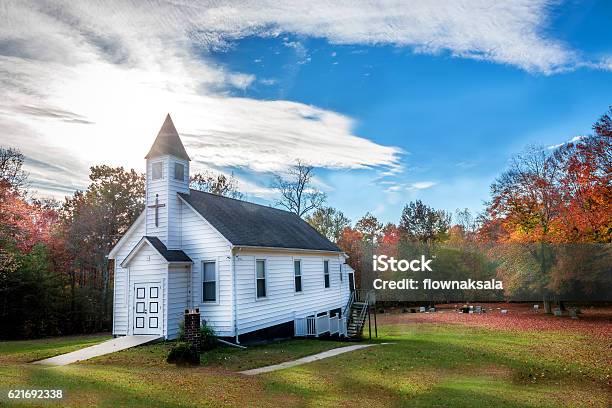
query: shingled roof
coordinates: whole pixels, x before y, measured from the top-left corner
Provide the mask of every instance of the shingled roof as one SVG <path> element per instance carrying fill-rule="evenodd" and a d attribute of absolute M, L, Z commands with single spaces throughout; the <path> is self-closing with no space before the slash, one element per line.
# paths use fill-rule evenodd
<path fill-rule="evenodd" d="M 342 252 L 339 248 L 319 233 L 305 221 L 295 214 L 282 210 L 191 189 L 190 194 L 178 193 L 182 198 L 201 215 L 230 242 L 236 246 L 243 246 L 318 250 L 336 252 Z"/>
<path fill-rule="evenodd" d="M 153 247 L 168 263 L 192 263 L 192 261 L 184 251 L 180 250 L 169 250 L 166 246 L 158 237 L 152 236 L 143 236 L 137 244 L 132 249 L 122 262 L 120 266 L 124 267 L 130 263 L 132 258 L 146 242 Z"/>
<path fill-rule="evenodd" d="M 167 262 L 192 262 L 188 255 L 182 250 L 171 250 L 167 249 L 166 245 L 157 237 L 153 236 L 146 236 L 142 238 L 147 240 L 160 254 Z"/>
<path fill-rule="evenodd" d="M 168 114 L 149 152 L 144 159 L 148 159 L 165 155 L 172 155 L 189 161 L 190 159 L 185 149 L 169 114 Z"/>

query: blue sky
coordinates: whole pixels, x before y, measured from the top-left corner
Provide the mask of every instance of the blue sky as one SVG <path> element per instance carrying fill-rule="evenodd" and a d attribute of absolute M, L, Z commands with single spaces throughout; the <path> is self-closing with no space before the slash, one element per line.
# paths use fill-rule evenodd
<path fill-rule="evenodd" d="M 143 169 L 142 159 L 167 111 L 171 112 L 196 168 L 236 173 L 250 201 L 274 203 L 274 192 L 269 189 L 272 174 L 281 173 L 298 157 L 317 166 L 317 183 L 328 195 L 328 204 L 339 208 L 355 221 L 368 210 L 384 221 L 398 221 L 403 205 L 414 198 L 449 211 L 466 207 L 480 212 L 491 182 L 504 170 L 511 156 L 531 144 L 550 146 L 590 132 L 592 124 L 612 103 L 612 36 L 609 32 L 612 2 L 517 1 L 506 5 L 483 2 L 440 2 L 438 8 L 424 3 L 410 8 L 372 2 L 349 2 L 340 6 L 312 4 L 312 10 L 299 10 L 304 5 L 259 7 L 239 2 L 228 2 L 227 6 L 183 3 L 159 4 L 143 13 L 135 2 L 75 5 L 63 2 L 47 9 L 16 2 L 1 17 L 13 23 L 0 32 L 0 68 L 9 89 L 7 101 L 0 106 L 0 124 L 11 133 L 0 144 L 17 146 L 25 152 L 36 190 L 59 197 L 86 185 L 87 166 L 101 162 Z M 45 83 L 34 100 L 27 88 Z M 35 34 L 44 34 L 49 43 L 39 44 Z"/>

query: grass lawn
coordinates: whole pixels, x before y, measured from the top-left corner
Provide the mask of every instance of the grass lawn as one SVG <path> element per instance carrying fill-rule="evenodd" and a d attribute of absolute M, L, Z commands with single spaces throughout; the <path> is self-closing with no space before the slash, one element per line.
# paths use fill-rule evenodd
<path fill-rule="evenodd" d="M 181 368 L 166 364 L 164 360 L 169 345 L 163 343 L 145 346 L 65 367 L 47 368 L 23 364 L 34 355 L 52 356 L 55 350 L 75 346 L 75 338 L 58 340 L 55 348 L 49 341 L 38 343 L 42 349 L 38 350 L 35 342 L 0 343 L 0 388 L 62 388 L 67 396 L 61 406 L 81 406 L 88 404 L 103 406 L 166 406 L 170 407 L 239 406 L 289 407 L 296 406 L 385 406 L 514 407 L 609 406 L 611 393 L 611 362 L 610 336 L 601 336 L 578 330 L 545 330 L 532 327 L 525 329 L 484 327 L 452 322 L 447 319 L 420 321 L 418 315 L 382 315 L 379 320 L 379 341 L 392 342 L 292 368 L 252 377 L 239 375 L 234 371 L 277 363 L 346 344 L 313 340 L 294 340 L 249 348 L 245 351 L 231 348 L 222 348 L 202 356 L 203 367 Z M 81 338 L 85 345 L 95 339 Z M 7 401 L 0 399 L 0 407 Z M 50 402 L 43 406 L 56 405 Z"/>
<path fill-rule="evenodd" d="M 229 371 L 240 371 L 279 363 L 299 358 L 334 348 L 353 344 L 353 343 L 329 340 L 317 341 L 302 339 L 293 339 L 257 346 L 248 347 L 245 351 L 230 347 L 220 347 L 214 350 L 201 354 L 201 364 L 209 368 L 217 368 Z M 167 366 L 166 358 L 174 342 L 164 342 L 142 347 L 133 348 L 121 352 L 99 357 L 89 361 L 79 363 L 85 365 L 89 364 L 121 366 L 133 366 L 152 367 Z"/>
<path fill-rule="evenodd" d="M 69 336 L 65 337 L 32 340 L 20 341 L 8 341 L 0 342 L 0 365 L 25 363 L 55 356 L 77 350 L 81 348 L 101 342 L 113 338 L 108 334 L 99 334 L 97 335 Z"/>

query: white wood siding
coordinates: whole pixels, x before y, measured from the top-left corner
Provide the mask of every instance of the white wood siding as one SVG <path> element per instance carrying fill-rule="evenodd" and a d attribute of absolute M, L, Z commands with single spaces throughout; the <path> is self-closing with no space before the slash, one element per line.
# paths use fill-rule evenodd
<path fill-rule="evenodd" d="M 234 336 L 233 324 L 232 275 L 230 264 L 230 243 L 224 238 L 192 209 L 187 205 L 183 203 L 182 220 L 182 250 L 193 260 L 192 273 L 192 307 L 200 308 L 201 316 L 215 331 L 220 336 Z M 217 301 L 213 303 L 202 303 L 202 261 L 215 261 L 217 270 Z"/>
<path fill-rule="evenodd" d="M 189 189 L 189 162 L 172 156 L 168 156 L 169 175 L 168 180 L 168 209 L 169 213 L 168 228 L 168 241 L 166 244 L 169 249 L 182 249 L 182 244 L 181 239 L 182 235 L 181 230 L 182 223 L 181 221 L 183 201 L 178 197 L 177 193 L 188 193 Z M 184 167 L 184 179 L 180 181 L 174 179 L 174 163 L 181 163 Z"/>
<path fill-rule="evenodd" d="M 190 266 L 183 265 L 177 266 L 171 265 L 168 269 L 168 290 L 166 298 L 168 299 L 167 316 L 167 339 L 175 339 L 178 334 L 179 323 L 184 320 L 184 310 L 189 307 L 187 301 L 188 279 Z"/>
<path fill-rule="evenodd" d="M 119 335 L 132 334 L 133 284 L 137 282 L 161 282 L 163 290 L 163 334 L 174 339 L 185 308 L 192 307 L 200 309 L 201 315 L 219 336 L 234 336 L 233 273 L 231 269 L 231 244 L 187 204 L 178 198 L 176 194 L 183 186 L 173 184 L 173 161 L 167 156 L 147 162 L 147 170 L 150 175 L 151 163 L 160 160 L 164 163 L 164 179 L 159 182 L 148 179 L 148 205 L 155 202 L 155 194 L 159 194 L 159 202 L 168 204 L 160 209 L 158 229 L 154 225 L 154 209 L 147 209 L 145 218 L 130 233 L 115 254 L 115 278 L 113 334 Z M 346 271 L 340 281 L 341 264 L 345 260 L 337 254 L 328 255 L 309 252 L 241 249 L 237 251 L 234 260 L 236 277 L 237 323 L 239 335 L 290 321 L 294 318 L 344 307 L 349 297 L 348 278 Z M 168 264 L 148 245 L 144 245 L 125 269 L 119 265 L 144 235 L 157 236 L 169 246 L 168 235 L 176 247 L 181 249 L 194 261 L 190 271 L 184 266 L 172 266 L 168 272 Z M 202 261 L 215 261 L 217 273 L 217 302 L 202 302 Z M 262 299 L 256 299 L 255 259 L 266 259 L 267 297 Z M 293 262 L 296 258 L 302 260 L 302 293 L 295 293 Z M 323 260 L 329 260 L 330 288 L 324 288 Z M 168 221 L 167 213 L 168 209 L 172 215 Z"/>
<path fill-rule="evenodd" d="M 239 335 L 282 323 L 291 321 L 297 316 L 304 316 L 337 308 L 343 308 L 348 300 L 349 292 L 347 275 L 340 281 L 340 263 L 342 258 L 337 255 L 326 256 L 312 254 L 267 252 L 239 252 L 236 258 L 238 326 Z M 266 259 L 266 278 L 267 282 L 266 298 L 256 298 L 255 263 L 257 259 Z M 302 292 L 295 293 L 294 280 L 294 259 L 300 259 L 302 263 Z M 330 282 L 330 288 L 324 288 L 323 260 L 329 260 Z"/>
<path fill-rule="evenodd" d="M 158 237 L 163 243 L 167 245 L 168 239 L 168 184 L 168 174 L 169 169 L 167 156 L 163 156 L 148 160 L 147 161 L 146 178 L 146 228 L 145 235 Z M 160 161 L 162 165 L 163 178 L 158 180 L 152 180 L 152 164 Z M 155 209 L 148 206 L 155 204 L 157 194 L 159 204 L 165 204 L 165 207 L 158 208 L 158 226 L 155 225 Z"/>
<path fill-rule="evenodd" d="M 144 219 L 141 219 L 129 233 L 121 247 L 119 248 L 115 258 L 114 285 L 113 323 L 113 335 L 126 335 L 128 328 L 128 288 L 129 284 L 128 280 L 129 268 L 122 268 L 121 264 L 129 253 L 140 240 L 144 234 Z"/>
<path fill-rule="evenodd" d="M 128 314 L 127 318 L 128 326 L 127 334 L 132 334 L 133 326 L 133 288 L 135 283 L 157 282 L 161 283 L 163 300 L 163 305 L 162 316 L 166 315 L 168 308 L 167 302 L 168 298 L 167 278 L 168 266 L 167 262 L 149 245 L 145 243 L 131 260 L 129 264 Z M 162 333 L 166 336 L 167 319 L 162 317 Z"/>
<path fill-rule="evenodd" d="M 147 222 L 146 235 L 159 237 L 166 246 L 170 249 L 181 249 L 181 233 L 180 229 L 181 225 L 180 219 L 181 213 L 181 201 L 177 195 L 178 192 L 185 193 L 189 192 L 189 162 L 175 157 L 166 155 L 147 160 L 146 203 L 147 201 L 146 216 Z M 158 180 L 152 180 L 152 164 L 162 162 L 163 179 Z M 184 167 L 184 180 L 174 180 L 174 163 L 181 163 Z M 155 208 L 148 207 L 155 204 L 156 195 L 158 195 L 158 200 L 159 204 L 166 204 L 158 209 L 158 227 L 155 226 Z"/>

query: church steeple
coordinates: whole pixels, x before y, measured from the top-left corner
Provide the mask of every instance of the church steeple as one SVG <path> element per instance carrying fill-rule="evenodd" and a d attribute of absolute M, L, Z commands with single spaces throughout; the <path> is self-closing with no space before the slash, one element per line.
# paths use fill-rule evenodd
<path fill-rule="evenodd" d="M 177 193 L 189 194 L 189 168 L 190 160 L 173 123 L 168 114 L 146 158 L 146 218 L 145 235 L 158 237 L 170 250 L 180 248 L 181 242 L 181 235 L 180 231 L 181 225 L 182 203 Z"/>
<path fill-rule="evenodd" d="M 182 142 L 169 114 L 167 114 L 164 122 L 149 152 L 145 157 L 145 159 L 149 159 L 166 155 L 171 155 L 186 160 L 190 161 L 190 159 L 182 143 Z"/>

